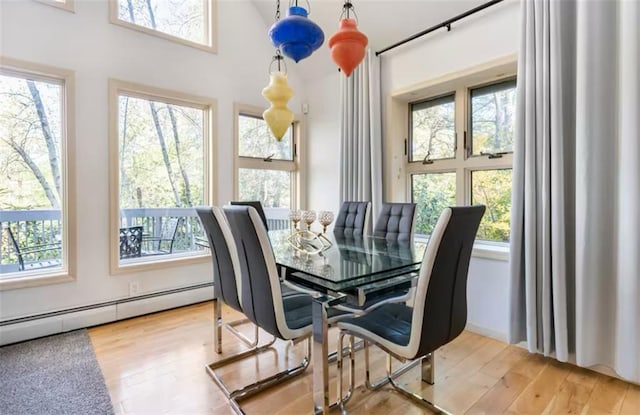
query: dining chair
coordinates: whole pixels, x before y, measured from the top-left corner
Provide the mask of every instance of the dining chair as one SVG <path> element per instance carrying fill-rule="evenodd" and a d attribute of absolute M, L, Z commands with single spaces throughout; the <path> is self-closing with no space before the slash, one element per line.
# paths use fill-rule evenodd
<path fill-rule="evenodd" d="M 415 223 L 416 203 L 382 203 L 381 210 L 374 227 L 373 236 L 389 240 L 409 242 L 413 242 Z"/>
<path fill-rule="evenodd" d="M 335 222 L 333 231 L 336 237 L 361 238 L 369 233 L 369 219 L 371 207 L 371 202 L 346 201 L 342 203 Z"/>
<path fill-rule="evenodd" d="M 214 297 L 216 301 L 214 308 L 214 346 L 217 354 L 222 353 L 222 326 L 226 328 L 253 350 L 257 348 L 259 337 L 258 326 L 255 327 L 253 340 L 248 339 L 245 335 L 239 332 L 235 327 L 250 321 L 246 318 L 223 324 L 221 310 L 221 306 L 223 302 L 236 311 L 242 312 L 239 294 L 241 283 L 239 276 L 239 269 L 238 256 L 232 235 L 224 214 L 220 208 L 214 207 L 196 207 L 195 209 L 206 235 L 211 253 L 211 257 L 213 265 L 214 289 Z"/>
<path fill-rule="evenodd" d="M 280 281 L 272 248 L 266 230 L 262 225 L 258 212 L 252 206 L 225 206 L 223 210 L 228 220 L 238 253 L 239 263 L 241 306 L 249 320 L 265 331 L 282 340 L 291 341 L 295 344 L 307 340 L 307 354 L 299 365 L 261 380 L 229 394 L 234 409 L 241 413 L 238 401 L 265 389 L 290 379 L 304 372 L 309 365 L 311 350 L 312 316 L 311 311 L 312 297 L 306 294 L 283 296 L 280 287 Z M 329 321 L 334 322 L 345 313 L 332 309 L 329 314 Z"/>
<path fill-rule="evenodd" d="M 262 203 L 259 201 L 231 201 L 229 205 L 247 206 L 251 206 L 256 210 L 260 217 L 267 231 L 269 230 L 268 222 L 266 216 Z"/>
<path fill-rule="evenodd" d="M 396 381 L 397 377 L 409 367 L 422 362 L 422 380 L 430 384 L 435 382 L 434 352 L 440 347 L 452 341 L 464 330 L 467 319 L 467 305 L 466 301 L 468 268 L 473 245 L 479 225 L 485 210 L 485 205 L 463 207 L 451 207 L 443 210 L 430 237 L 420 269 L 413 308 L 401 303 L 385 304 L 367 314 L 340 321 L 339 350 L 343 344 L 345 335 L 358 337 L 365 341 L 364 351 L 366 376 L 365 385 L 374 390 L 388 383 L 405 395 L 436 411 L 448 413 L 425 398 L 411 391 Z M 370 379 L 368 344 L 374 344 L 387 352 L 387 374 L 380 382 L 372 383 Z M 393 372 L 392 367 L 392 357 L 409 364 Z M 342 372 L 338 383 L 342 385 Z M 340 353 L 338 359 L 343 360 Z"/>

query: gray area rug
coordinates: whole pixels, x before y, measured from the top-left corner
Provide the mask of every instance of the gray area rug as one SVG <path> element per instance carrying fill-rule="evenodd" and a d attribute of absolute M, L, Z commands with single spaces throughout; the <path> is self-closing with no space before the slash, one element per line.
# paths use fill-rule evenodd
<path fill-rule="evenodd" d="M 36 414 L 40 415 L 57 414 L 113 414 L 114 410 L 98 363 L 86 330 L 81 330 L 2 347 L 0 349 L 0 415 Z"/>

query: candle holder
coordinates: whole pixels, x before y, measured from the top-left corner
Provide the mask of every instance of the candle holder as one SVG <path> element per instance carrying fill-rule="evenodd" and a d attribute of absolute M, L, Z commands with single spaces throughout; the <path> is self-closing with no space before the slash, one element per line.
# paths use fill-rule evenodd
<path fill-rule="evenodd" d="M 302 212 L 299 210 L 291 210 L 289 214 L 289 220 L 293 223 L 293 227 L 294 231 L 298 227 L 298 223 L 302 218 Z"/>
<path fill-rule="evenodd" d="M 311 225 L 316 219 L 316 212 L 312 210 L 307 210 L 309 211 L 304 211 L 302 215 L 302 219 L 307 225 L 307 230 L 310 231 Z"/>
<path fill-rule="evenodd" d="M 322 234 L 326 233 L 327 227 L 332 223 L 334 219 L 334 215 L 333 212 L 329 211 L 320 211 L 318 217 L 318 221 L 323 227 L 323 229 Z"/>

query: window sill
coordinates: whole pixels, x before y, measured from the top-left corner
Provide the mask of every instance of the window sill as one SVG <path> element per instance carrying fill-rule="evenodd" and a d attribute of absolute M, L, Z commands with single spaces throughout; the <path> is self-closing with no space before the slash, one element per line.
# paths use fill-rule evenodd
<path fill-rule="evenodd" d="M 471 257 L 509 262 L 510 245 L 502 243 L 493 243 L 482 241 L 475 241 Z M 424 235 L 416 235 L 414 240 L 421 242 L 428 243 L 429 237 Z"/>
<path fill-rule="evenodd" d="M 0 291 L 13 290 L 13 289 L 28 288 L 40 286 L 67 282 L 71 282 L 75 280 L 74 276 L 68 272 L 61 269 L 46 273 L 38 272 L 28 272 L 30 271 L 7 274 L 4 276 L 0 277 Z"/>
<path fill-rule="evenodd" d="M 472 257 L 486 259 L 509 262 L 510 245 L 506 244 L 491 244 L 480 242 L 475 242 L 472 252 Z"/>

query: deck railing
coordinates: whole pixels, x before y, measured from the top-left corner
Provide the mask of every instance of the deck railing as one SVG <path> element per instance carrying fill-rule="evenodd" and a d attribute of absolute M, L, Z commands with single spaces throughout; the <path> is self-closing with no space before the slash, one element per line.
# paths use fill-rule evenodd
<path fill-rule="evenodd" d="M 0 273 L 6 273 L 18 271 L 18 262 L 15 250 L 9 239 L 8 233 L 4 231 L 5 227 L 10 227 L 13 235 L 21 250 L 37 245 L 42 245 L 60 242 L 61 238 L 61 210 L 0 210 Z M 143 226 L 143 234 L 153 237 L 160 237 L 164 223 L 171 218 L 183 218 L 176 230 L 173 247 L 175 253 L 206 249 L 197 241 L 204 236 L 204 232 L 193 208 L 134 208 L 121 210 L 121 227 Z M 269 229 L 283 229 L 289 226 L 284 209 L 272 209 L 266 208 Z M 42 254 L 37 258 L 26 258 L 31 261 L 56 258 L 46 258 L 42 255 L 57 255 L 59 260 L 60 250 Z"/>

